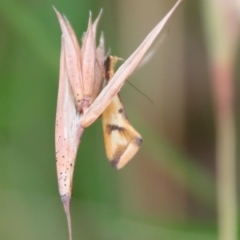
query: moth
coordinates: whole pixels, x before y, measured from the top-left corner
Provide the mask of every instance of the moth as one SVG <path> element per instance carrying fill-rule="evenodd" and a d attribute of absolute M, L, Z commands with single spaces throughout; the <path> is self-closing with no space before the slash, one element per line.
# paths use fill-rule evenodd
<path fill-rule="evenodd" d="M 140 134 L 131 126 L 128 119 L 124 108 L 120 98 L 119 93 L 113 97 L 113 99 L 107 107 L 102 114 L 102 121 L 105 145 L 107 156 L 112 166 L 118 169 L 124 167 L 127 162 L 135 155 L 139 148 L 142 142 L 142 138 Z M 114 68 L 119 58 L 109 55 L 105 61 L 105 79 L 107 83 L 109 82 L 114 75 Z"/>

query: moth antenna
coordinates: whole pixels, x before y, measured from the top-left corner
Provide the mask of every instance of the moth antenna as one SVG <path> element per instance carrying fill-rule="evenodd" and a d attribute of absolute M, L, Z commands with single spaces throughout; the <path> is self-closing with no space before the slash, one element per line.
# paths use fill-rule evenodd
<path fill-rule="evenodd" d="M 145 94 L 141 91 L 134 85 L 129 81 L 127 80 L 126 82 L 129 84 L 136 90 L 145 97 L 152 103 L 154 102 Z"/>
<path fill-rule="evenodd" d="M 68 226 L 69 240 L 72 240 L 72 230 L 71 221 L 70 206 L 70 201 L 67 201 L 63 202 L 64 209 L 66 214 L 67 222 Z"/>
<path fill-rule="evenodd" d="M 125 59 L 117 57 L 118 60 L 121 61 L 125 61 Z"/>

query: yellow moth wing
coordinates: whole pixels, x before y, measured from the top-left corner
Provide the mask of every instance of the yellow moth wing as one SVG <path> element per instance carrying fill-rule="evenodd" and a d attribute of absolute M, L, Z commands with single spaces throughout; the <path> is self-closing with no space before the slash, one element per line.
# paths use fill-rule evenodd
<path fill-rule="evenodd" d="M 124 108 L 118 95 L 116 95 L 111 102 L 102 115 L 102 119 L 104 138 L 105 145 L 106 151 L 107 156 L 113 167 L 119 169 L 125 166 L 125 165 L 136 153 L 138 151 L 142 141 L 141 135 L 132 127 L 127 118 Z"/>

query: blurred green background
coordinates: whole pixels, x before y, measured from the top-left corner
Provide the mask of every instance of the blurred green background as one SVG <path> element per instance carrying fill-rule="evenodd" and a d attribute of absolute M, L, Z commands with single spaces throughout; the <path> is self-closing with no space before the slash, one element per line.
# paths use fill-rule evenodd
<path fill-rule="evenodd" d="M 143 143 L 139 152 L 123 170 L 117 171 L 111 168 L 106 158 L 102 133 L 101 120 L 97 121 L 84 132 L 77 158 L 71 207 L 73 230 L 73 239 L 96 240 L 153 240 L 157 239 L 170 240 L 210 240 L 217 239 L 216 174 L 214 109 L 209 71 L 208 57 L 203 26 L 203 10 L 199 1 L 188 0 L 180 7 L 165 28 L 165 36 L 152 59 L 129 78 L 130 82 L 151 99 L 153 103 L 126 83 L 120 93 L 131 123 L 143 136 Z M 104 32 L 107 50 L 111 49 L 111 54 L 127 59 L 157 22 L 168 12 L 175 2 L 167 0 L 114 0 L 51 0 L 34 1 L 26 0 L 0 0 L 0 171 L 0 240 L 17 240 L 67 239 L 67 226 L 64 212 L 58 193 L 55 164 L 54 133 L 58 79 L 60 44 L 60 28 L 52 6 L 67 16 L 79 38 L 86 29 L 89 9 L 95 18 L 103 7 L 103 13 L 98 30 Z M 240 70 L 239 66 L 234 73 L 236 86 L 239 85 Z M 237 127 L 239 129 L 239 110 L 235 110 Z M 236 107 L 239 100 L 239 91 L 236 87 Z M 240 66 L 239 57 L 235 65 Z"/>

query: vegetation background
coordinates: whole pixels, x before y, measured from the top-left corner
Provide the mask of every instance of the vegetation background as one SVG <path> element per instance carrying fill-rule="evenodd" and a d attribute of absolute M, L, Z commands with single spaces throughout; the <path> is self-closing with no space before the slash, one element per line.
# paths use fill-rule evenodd
<path fill-rule="evenodd" d="M 134 127 L 142 134 L 143 143 L 139 152 L 129 164 L 121 171 L 113 170 L 106 159 L 100 119 L 84 132 L 78 154 L 74 178 L 74 186 L 71 207 L 73 230 L 73 239 L 98 240 L 154 240 L 158 239 L 171 240 L 212 240 L 217 238 L 218 213 L 216 187 L 217 164 L 216 157 L 216 128 L 213 89 L 209 51 L 206 35 L 206 9 L 201 1 L 186 0 L 174 15 L 165 29 L 163 42 L 154 50 L 155 54 L 149 62 L 133 74 L 128 80 L 151 99 L 152 103 L 127 83 L 120 92 L 129 118 Z M 132 53 L 148 33 L 163 17 L 174 4 L 176 0 L 115 0 L 50 0 L 0 0 L 0 173 L 0 239 L 7 240 L 67 239 L 67 223 L 58 192 L 55 164 L 54 132 L 58 79 L 60 44 L 60 28 L 52 6 L 68 17 L 79 38 L 86 29 L 89 11 L 96 17 L 102 7 L 103 13 L 98 30 L 104 32 L 106 43 L 106 50 L 110 49 L 112 54 L 125 59 Z M 239 138 L 239 84 L 240 76 L 239 47 L 236 47 L 233 73 L 235 98 L 234 118 L 236 122 L 236 137 Z M 239 173 L 239 165 L 237 161 L 235 170 Z M 235 180 L 239 183 L 239 177 Z"/>

